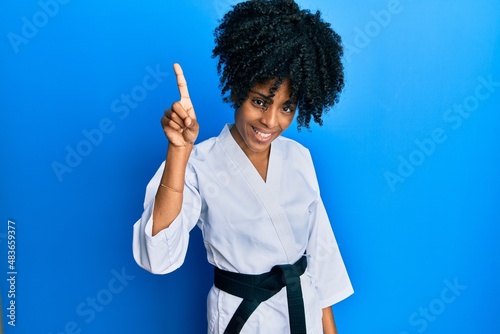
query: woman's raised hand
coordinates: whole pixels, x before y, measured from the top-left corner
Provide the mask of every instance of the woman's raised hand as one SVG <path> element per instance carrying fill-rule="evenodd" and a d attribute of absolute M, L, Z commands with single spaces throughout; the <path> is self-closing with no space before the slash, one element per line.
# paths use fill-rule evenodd
<path fill-rule="evenodd" d="M 174 64 L 174 71 L 176 75 L 177 83 L 180 95 L 180 100 L 172 104 L 171 108 L 166 110 L 161 120 L 161 123 L 166 136 L 171 144 L 176 147 L 186 147 L 194 143 L 199 133 L 199 126 L 197 122 L 195 112 L 189 94 L 186 80 L 181 67 L 179 64 Z"/>

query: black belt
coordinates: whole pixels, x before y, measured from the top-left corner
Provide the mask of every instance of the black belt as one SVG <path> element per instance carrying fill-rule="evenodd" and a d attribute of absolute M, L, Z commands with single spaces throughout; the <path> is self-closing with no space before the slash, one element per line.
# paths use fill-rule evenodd
<path fill-rule="evenodd" d="M 304 272 L 307 266 L 307 261 L 306 256 L 302 256 L 296 263 L 284 265 L 276 265 L 267 273 L 256 275 L 241 274 L 222 270 L 215 267 L 214 285 L 221 290 L 244 299 L 242 301 L 229 322 L 224 334 L 238 334 L 250 316 L 260 304 L 273 296 L 286 286 L 290 326 L 291 334 L 306 334 L 305 315 L 300 281 L 300 277 Z"/>

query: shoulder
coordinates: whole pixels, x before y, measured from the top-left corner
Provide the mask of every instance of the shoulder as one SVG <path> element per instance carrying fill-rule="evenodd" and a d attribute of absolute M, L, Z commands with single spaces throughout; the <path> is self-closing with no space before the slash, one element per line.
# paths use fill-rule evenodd
<path fill-rule="evenodd" d="M 222 138 L 226 138 L 229 134 L 229 128 L 227 124 L 226 124 L 218 135 L 209 138 L 202 141 L 198 143 L 194 146 L 193 151 L 191 155 L 191 159 L 198 157 L 202 158 L 208 154 L 213 154 L 215 149 L 216 151 L 219 145 L 216 143 Z"/>
<path fill-rule="evenodd" d="M 285 137 L 281 136 L 276 139 L 276 141 L 279 145 L 280 150 L 283 152 L 285 159 L 290 158 L 295 159 L 299 159 L 305 161 L 309 161 L 312 163 L 311 155 L 309 149 L 300 143 L 292 139 Z"/>
<path fill-rule="evenodd" d="M 203 152 L 211 149 L 216 143 L 216 138 L 218 137 L 212 137 L 207 139 L 206 139 L 194 145 L 193 151 Z"/>
<path fill-rule="evenodd" d="M 208 158 L 209 159 L 214 156 L 214 152 L 217 148 L 216 142 L 216 138 L 214 137 L 205 140 L 194 145 L 193 149 L 188 162 L 188 166 L 191 165 L 191 167 L 196 166 L 202 166 L 204 161 L 206 163 Z M 216 156 L 219 153 L 215 153 Z"/>
<path fill-rule="evenodd" d="M 284 162 L 284 164 L 288 170 L 293 172 L 295 182 L 302 179 L 310 187 L 316 192 L 319 193 L 319 189 L 314 164 L 309 149 L 300 143 L 292 139 L 284 137 L 280 137 L 276 139 L 279 145 L 277 145 L 280 149 L 280 155 Z"/>

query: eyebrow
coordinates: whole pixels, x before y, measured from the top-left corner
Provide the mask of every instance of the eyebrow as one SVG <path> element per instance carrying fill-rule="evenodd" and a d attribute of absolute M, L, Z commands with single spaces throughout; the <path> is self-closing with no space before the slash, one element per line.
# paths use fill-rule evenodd
<path fill-rule="evenodd" d="M 273 100 L 272 97 L 274 96 L 268 96 L 262 93 L 255 91 L 251 89 L 249 91 L 262 97 L 267 100 L 271 101 Z"/>
<path fill-rule="evenodd" d="M 272 97 L 275 95 L 269 96 L 251 89 L 249 91 L 260 96 L 268 101 L 272 103 L 274 102 Z M 297 101 L 291 98 L 290 99 L 286 101 L 283 105 L 289 106 L 295 106 L 297 105 Z"/>

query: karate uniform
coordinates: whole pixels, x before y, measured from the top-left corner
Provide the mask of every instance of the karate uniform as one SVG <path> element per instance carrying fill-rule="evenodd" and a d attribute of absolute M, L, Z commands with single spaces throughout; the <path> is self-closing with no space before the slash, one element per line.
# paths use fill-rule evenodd
<path fill-rule="evenodd" d="M 266 182 L 260 175 L 229 132 L 231 125 L 226 125 L 218 137 L 211 138 L 194 146 L 186 170 L 182 211 L 169 227 L 152 236 L 152 215 L 155 195 L 164 169 L 164 162 L 147 186 L 143 214 L 134 226 L 133 252 L 136 262 L 144 269 L 157 274 L 165 274 L 173 271 L 182 265 L 187 250 L 190 230 L 196 225 L 201 229 L 209 263 L 223 270 L 247 274 L 259 274 L 270 271 L 276 264 L 292 264 L 306 253 L 308 264 L 305 273 L 300 277 L 304 302 L 307 329 L 307 333 L 322 334 L 322 308 L 335 304 L 352 294 L 353 290 L 342 259 L 321 198 L 314 168 L 309 151 L 297 142 L 280 136 L 272 142 Z M 285 288 L 259 306 L 243 327 L 241 333 L 290 334 L 286 293 Z M 208 333 L 222 333 L 242 299 L 212 286 L 208 296 Z"/>

